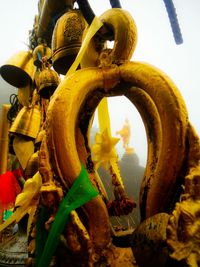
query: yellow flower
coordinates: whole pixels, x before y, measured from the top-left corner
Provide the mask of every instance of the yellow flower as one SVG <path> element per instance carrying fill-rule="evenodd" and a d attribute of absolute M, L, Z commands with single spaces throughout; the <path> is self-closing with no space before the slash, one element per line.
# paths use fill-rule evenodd
<path fill-rule="evenodd" d="M 99 166 L 102 166 L 107 169 L 108 167 L 108 165 L 112 159 L 116 159 L 117 161 L 117 155 L 114 148 L 120 139 L 118 138 L 113 137 L 108 133 L 108 129 L 107 128 L 101 133 L 97 133 L 95 139 L 95 143 L 92 147 L 93 159 L 94 165 L 95 163 L 95 167 L 97 170 Z"/>
<path fill-rule="evenodd" d="M 9 219 L 0 225 L 0 232 L 2 231 L 11 224 L 11 223 L 16 222 L 18 223 L 24 216 L 24 215 L 28 213 L 29 217 L 27 227 L 27 234 L 28 236 L 31 226 L 37 207 L 39 200 L 39 196 L 40 190 L 42 183 L 42 178 L 38 171 L 34 176 L 26 181 L 24 185 L 23 191 L 18 195 L 16 199 L 15 206 L 18 207 L 16 210 Z"/>

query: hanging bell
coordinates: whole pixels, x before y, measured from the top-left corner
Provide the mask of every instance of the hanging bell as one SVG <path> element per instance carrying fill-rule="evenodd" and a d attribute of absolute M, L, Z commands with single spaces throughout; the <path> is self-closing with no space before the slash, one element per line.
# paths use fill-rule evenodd
<path fill-rule="evenodd" d="M 58 19 L 53 32 L 52 39 L 52 60 L 54 69 L 60 74 L 65 75 L 67 71 L 74 61 L 78 53 L 81 46 L 83 33 L 86 26 L 86 23 L 80 11 L 78 10 L 70 10 Z"/>
<path fill-rule="evenodd" d="M 51 54 L 51 49 L 44 43 L 39 44 L 34 50 L 33 53 L 33 60 L 34 64 L 37 68 L 41 68 L 42 66 L 42 60 L 45 56 L 46 60 L 49 60 L 51 58 L 52 52 Z"/>
<path fill-rule="evenodd" d="M 11 57 L 4 65 L 2 65 L 0 69 L 0 73 L 4 80 L 15 87 L 19 88 L 20 87 L 24 87 L 27 85 L 32 83 L 32 78 L 34 70 L 34 66 L 33 62 L 32 53 L 29 51 L 21 51 Z"/>
<path fill-rule="evenodd" d="M 41 98 L 50 99 L 50 98 L 59 84 L 60 82 L 60 78 L 56 71 L 53 70 L 49 68 L 45 68 L 47 69 L 43 69 L 39 74 L 38 81 L 38 92 Z"/>
<path fill-rule="evenodd" d="M 30 107 L 24 106 L 19 112 L 16 117 L 13 123 L 10 128 L 10 133 L 20 134 L 34 139 L 36 138 L 40 129 L 41 125 L 41 115 L 40 111 L 37 106 L 33 107 Z"/>

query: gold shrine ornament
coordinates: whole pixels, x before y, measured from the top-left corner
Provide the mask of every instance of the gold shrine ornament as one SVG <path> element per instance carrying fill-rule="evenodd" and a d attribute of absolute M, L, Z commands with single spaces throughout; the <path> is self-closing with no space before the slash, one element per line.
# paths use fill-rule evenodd
<path fill-rule="evenodd" d="M 88 137 L 93 114 L 102 97 L 125 96 L 136 106 L 144 122 L 148 143 L 148 159 L 141 189 L 141 206 L 142 220 L 160 212 L 164 212 L 169 209 L 174 191 L 185 156 L 186 148 L 186 137 L 188 122 L 188 117 L 185 104 L 177 88 L 170 78 L 161 71 L 150 64 L 129 61 L 136 45 L 137 33 L 135 23 L 128 12 L 120 9 L 113 9 L 105 12 L 99 19 L 112 28 L 114 33 L 114 46 L 112 50 L 107 49 L 100 52 L 99 57 L 99 66 L 81 69 L 68 76 L 60 83 L 49 104 L 45 125 L 46 137 L 46 146 L 52 168 L 64 188 L 69 189 L 81 171 L 81 163 L 86 167 L 93 184 L 98 188 L 98 182 L 95 177 L 95 171 L 91 162 L 91 153 L 88 143 Z M 100 195 L 83 205 L 83 210 L 87 220 L 87 228 L 92 244 L 91 254 L 95 251 L 97 256 L 96 261 L 100 259 L 102 251 L 110 245 L 111 241 L 110 226 L 107 208 Z M 71 251 L 75 251 L 74 245 L 72 241 L 68 243 Z M 86 51 L 87 56 L 90 51 Z M 89 259 L 94 262 L 94 258 Z"/>
<path fill-rule="evenodd" d="M 136 31 L 130 22 L 129 13 L 117 9 L 113 9 L 104 13 L 100 18 L 106 23 L 111 24 L 114 30 L 121 38 L 121 42 L 116 42 L 113 49 L 108 56 L 103 51 L 101 55 L 103 58 L 101 62 L 106 62 L 106 57 L 111 59 L 113 63 L 120 62 L 120 64 L 90 68 L 79 70 L 64 80 L 58 88 L 49 106 L 48 113 L 48 120 L 49 144 L 52 143 L 49 149 L 55 162 L 55 170 L 63 180 L 66 177 L 76 177 L 80 171 L 81 167 L 75 140 L 77 124 L 82 124 L 79 117 L 85 120 L 84 125 L 88 125 L 93 112 L 103 96 L 124 95 L 136 106 L 143 119 L 146 129 L 148 141 L 148 157 L 146 170 L 141 191 L 141 202 L 143 217 L 148 217 L 158 212 L 164 211 L 168 207 L 173 187 L 177 179 L 177 175 L 181 168 L 185 150 L 185 142 L 186 128 L 188 121 L 187 111 L 183 100 L 178 90 L 172 81 L 162 72 L 156 68 L 148 64 L 137 62 L 124 62 L 126 57 L 130 58 L 135 44 Z M 130 30 L 119 31 L 119 26 L 126 25 L 132 26 Z M 118 22 L 122 16 L 124 20 L 124 24 Z M 84 114 L 84 109 L 87 109 L 87 116 L 81 115 Z M 170 160 L 171 164 L 166 168 L 166 163 Z M 68 178 L 71 184 L 74 178 Z M 55 151 L 51 151 L 51 147 L 55 147 Z M 66 160 L 70 164 L 66 166 L 65 161 Z M 131 40 L 131 33 L 134 33 Z"/>

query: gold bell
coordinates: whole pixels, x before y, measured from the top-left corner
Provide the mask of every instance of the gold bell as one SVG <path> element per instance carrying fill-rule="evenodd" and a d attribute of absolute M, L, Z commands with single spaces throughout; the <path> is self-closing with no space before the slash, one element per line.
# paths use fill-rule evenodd
<path fill-rule="evenodd" d="M 19 134 L 35 139 L 37 136 L 41 126 L 41 114 L 39 109 L 37 108 L 39 107 L 30 107 L 24 106 L 19 112 L 16 117 L 9 131 L 12 133 Z"/>
<path fill-rule="evenodd" d="M 54 69 L 60 74 L 65 75 L 67 71 L 74 61 L 78 53 L 81 46 L 83 33 L 86 26 L 86 23 L 80 11 L 78 10 L 70 10 L 58 19 L 53 32 L 52 39 L 52 60 Z"/>
<path fill-rule="evenodd" d="M 47 69 L 43 69 L 39 74 L 38 81 L 38 92 L 41 98 L 49 99 L 51 95 L 52 95 L 59 84 L 60 82 L 60 78 L 56 71 L 53 70 L 49 68 L 45 68 Z"/>
<path fill-rule="evenodd" d="M 33 62 L 32 53 L 29 51 L 20 51 L 9 59 L 5 64 L 1 66 L 0 71 L 0 73 L 4 80 L 15 87 L 19 88 L 20 87 L 24 87 L 27 85 L 32 83 L 32 78 L 34 70 L 34 66 Z"/>
<path fill-rule="evenodd" d="M 45 57 L 46 57 L 46 60 L 49 60 L 51 58 L 52 52 L 51 54 L 51 49 L 44 43 L 39 44 L 34 50 L 33 53 L 33 61 L 35 66 L 39 68 L 41 68 L 42 64 L 42 58 Z"/>

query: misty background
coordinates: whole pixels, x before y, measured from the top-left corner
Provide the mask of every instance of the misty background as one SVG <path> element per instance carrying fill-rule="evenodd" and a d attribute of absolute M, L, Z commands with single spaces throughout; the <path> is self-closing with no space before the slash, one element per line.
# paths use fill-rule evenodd
<path fill-rule="evenodd" d="M 147 62 L 159 68 L 163 71 L 172 79 L 179 89 L 185 101 L 188 110 L 189 118 L 200 136 L 200 92 L 199 88 L 200 80 L 200 33 L 199 29 L 200 21 L 200 0 L 173 0 L 175 6 L 183 38 L 183 44 L 177 46 L 174 40 L 168 17 L 163 0 L 120 0 L 121 4 L 123 8 L 131 13 L 136 23 L 138 30 L 138 42 L 132 60 Z M 0 0 L 0 34 L 1 38 L 0 51 L 0 67 L 10 57 L 15 53 L 22 50 L 27 50 L 28 36 L 28 31 L 32 29 L 34 17 L 37 13 L 38 0 Z M 109 99 L 109 108 L 113 135 L 116 136 L 116 132 L 122 128 L 126 118 L 128 119 L 131 125 L 131 141 L 130 146 L 134 148 L 139 158 L 140 162 L 144 167 L 146 162 L 147 148 L 145 129 L 139 114 L 131 102 L 124 97 L 114 97 Z M 9 96 L 13 93 L 17 93 L 17 88 L 12 87 L 0 77 L 0 111 L 3 103 L 9 103 Z M 110 7 L 109 0 L 88 0 L 96 15 L 100 15 Z M 120 158 L 124 152 L 121 140 L 117 146 L 117 148 Z M 94 127 L 98 127 L 97 122 L 97 118 L 94 119 Z"/>

